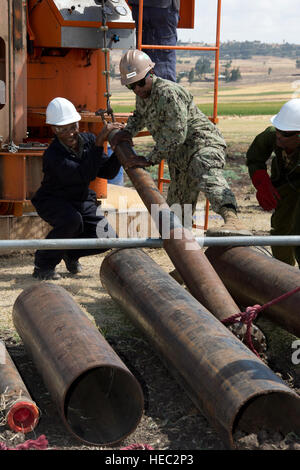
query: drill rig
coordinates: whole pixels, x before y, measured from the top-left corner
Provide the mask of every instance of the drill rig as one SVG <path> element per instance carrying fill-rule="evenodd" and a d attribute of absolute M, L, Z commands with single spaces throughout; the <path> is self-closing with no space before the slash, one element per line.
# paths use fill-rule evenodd
<path fill-rule="evenodd" d="M 28 224 L 24 234 L 11 234 L 7 227 L 15 221 L 4 221 L 3 216 L 20 216 L 33 209 L 29 201 L 39 186 L 42 179 L 42 154 L 52 138 L 49 126 L 45 125 L 46 107 L 53 98 L 60 96 L 69 99 L 81 114 L 80 130 L 92 132 L 96 134 L 100 131 L 105 113 L 109 119 L 115 119 L 110 104 L 109 79 L 109 52 L 114 49 L 125 50 L 136 47 L 136 31 L 130 8 L 124 0 L 0 0 L 1 15 L 0 20 L 0 227 L 0 238 L 27 238 Z M 194 0 L 186 0 L 180 14 L 184 22 L 180 27 L 194 27 L 188 24 L 194 17 Z M 98 178 L 91 184 L 99 199 L 107 197 L 107 181 Z M 33 232 L 30 236 L 35 237 L 38 233 Z"/>
<path fill-rule="evenodd" d="M 81 129 L 96 133 L 101 129 L 103 113 L 107 112 L 113 118 L 109 97 L 109 51 L 115 48 L 124 49 L 135 48 L 135 26 L 130 9 L 124 0 L 28 0 L 25 5 L 22 0 L 1 0 L 0 39 L 0 137 L 1 141 L 0 158 L 0 214 L 22 215 L 25 202 L 29 201 L 40 184 L 42 177 L 42 154 L 51 138 L 49 126 L 45 126 L 45 114 L 48 103 L 56 96 L 62 96 L 72 101 L 82 116 Z M 97 186 L 99 197 L 106 197 L 106 180 L 101 180 L 102 184 Z"/>

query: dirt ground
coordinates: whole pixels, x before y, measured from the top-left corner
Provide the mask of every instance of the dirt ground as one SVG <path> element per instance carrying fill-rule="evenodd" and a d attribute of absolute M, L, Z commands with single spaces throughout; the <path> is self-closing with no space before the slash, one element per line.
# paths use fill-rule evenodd
<path fill-rule="evenodd" d="M 125 439 L 114 446 L 102 447 L 89 446 L 74 438 L 65 427 L 59 414 L 33 362 L 26 352 L 12 322 L 12 310 L 15 301 L 22 291 L 38 281 L 31 277 L 33 266 L 33 252 L 0 256 L 0 339 L 4 340 L 7 348 L 32 396 L 40 410 L 40 421 L 34 431 L 28 434 L 15 434 L 4 426 L 0 426 L 0 441 L 11 447 L 27 439 L 34 439 L 43 434 L 47 437 L 49 449 L 64 450 L 118 450 L 134 444 L 148 445 L 157 450 L 224 450 L 225 446 L 218 434 L 165 367 L 155 351 L 150 346 L 147 340 L 131 323 L 123 312 L 103 288 L 99 276 L 99 270 L 105 255 L 99 255 L 82 258 L 83 271 L 79 275 L 73 276 L 67 272 L 62 262 L 57 269 L 63 277 L 58 281 L 51 281 L 65 288 L 100 331 L 141 384 L 145 400 L 145 408 L 142 418 L 135 431 Z M 244 169 L 244 147 L 232 145 L 229 150 L 227 169 L 232 177 L 231 185 L 237 196 L 240 207 L 240 217 L 254 234 L 262 235 L 268 233 L 270 216 L 259 209 L 256 202 L 255 195 Z M 295 338 L 280 328 L 262 319 L 258 324 L 267 337 L 268 345 L 266 361 L 273 371 L 283 379 L 287 385 L 298 393 L 300 392 L 300 366 L 291 366 L 291 343 Z M 235 436 L 236 449 L 259 450 L 300 450 L 300 437 L 292 432 L 285 436 L 273 430 L 261 430 L 256 434 L 247 435 L 239 432 Z M 172 270 L 173 265 L 163 249 L 146 249 L 145 251 L 167 272 Z M 209 226 L 222 224 L 220 217 L 210 211 Z"/>

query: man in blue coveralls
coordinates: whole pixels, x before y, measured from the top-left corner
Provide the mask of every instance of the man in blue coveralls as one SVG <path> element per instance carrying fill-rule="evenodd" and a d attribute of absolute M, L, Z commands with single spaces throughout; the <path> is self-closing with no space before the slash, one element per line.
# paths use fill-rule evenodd
<path fill-rule="evenodd" d="M 32 203 L 35 207 L 38 215 L 52 227 L 46 238 L 51 239 L 84 238 L 97 238 L 100 223 L 103 233 L 101 237 L 107 238 L 116 236 L 114 232 L 103 215 L 98 214 L 96 194 L 88 185 L 97 177 L 109 179 L 114 178 L 120 170 L 120 164 L 114 152 L 109 158 L 104 152 L 103 144 L 111 130 L 124 127 L 119 123 L 109 123 L 105 125 L 97 136 L 87 132 L 79 132 L 79 122 L 81 117 L 71 102 L 64 98 L 58 97 L 49 102 L 46 112 L 46 123 L 50 125 L 55 136 L 53 140 L 43 155 L 43 170 L 44 176 L 40 187 L 32 198 Z M 37 250 L 35 254 L 35 266 L 32 277 L 42 280 L 57 280 L 61 276 L 54 270 L 63 258 L 68 271 L 73 274 L 81 273 L 80 257 L 92 255 L 106 251 L 105 249 L 86 249 L 58 250 Z"/>

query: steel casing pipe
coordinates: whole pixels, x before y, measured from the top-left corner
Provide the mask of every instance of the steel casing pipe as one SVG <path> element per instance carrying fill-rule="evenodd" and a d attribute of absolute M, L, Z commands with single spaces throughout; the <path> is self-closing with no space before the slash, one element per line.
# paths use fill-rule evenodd
<path fill-rule="evenodd" d="M 300 286 L 300 270 L 288 265 L 276 259 L 266 255 L 254 248 L 246 247 L 230 247 L 226 248 L 216 247 L 211 247 L 206 250 L 205 254 L 216 270 L 226 286 L 238 304 L 245 307 L 257 304 L 262 305 Z M 300 337 L 300 317 L 299 313 L 300 293 L 299 292 L 265 309 L 261 314 L 296 336 Z"/>
<path fill-rule="evenodd" d="M 143 394 L 139 383 L 92 323 L 71 297 L 62 287 L 44 282 L 24 290 L 16 300 L 13 309 L 13 320 L 16 328 L 43 379 L 45 384 L 57 406 L 64 423 L 70 432 L 79 439 L 89 444 L 100 445 L 108 445 L 119 441 L 134 431 L 140 420 L 143 408 Z"/>
<path fill-rule="evenodd" d="M 33 431 L 37 424 L 39 419 L 39 411 L 37 406 L 30 396 L 29 392 L 7 350 L 4 342 L 0 341 L 0 409 L 6 424 L 15 432 L 27 433 Z"/>
<path fill-rule="evenodd" d="M 233 433 L 239 429 L 248 432 L 254 432 L 264 427 L 284 432 L 299 432 L 300 418 L 300 398 L 275 374 L 189 293 L 156 264 L 144 251 L 135 249 L 114 250 L 104 258 L 100 271 L 100 277 L 102 284 L 111 296 L 124 310 L 129 317 L 143 332 L 176 378 L 185 389 L 197 407 L 201 409 L 213 426 L 218 430 L 226 445 L 230 448 L 234 448 Z"/>
<path fill-rule="evenodd" d="M 152 217 L 163 239 L 163 246 L 174 265 L 182 277 L 193 296 L 221 320 L 231 315 L 238 313 L 239 309 L 214 269 L 205 256 L 203 251 L 197 242 L 192 232 L 181 225 L 179 220 L 171 209 L 167 204 L 165 199 L 160 192 L 150 174 L 142 168 L 127 168 L 127 163 L 135 153 L 133 149 L 128 142 L 123 141 L 118 144 L 114 150 L 120 162 L 125 169 L 134 186 Z M 168 236 L 164 237 L 164 227 L 169 227 Z M 116 132 L 112 131 L 109 136 L 110 144 Z"/>

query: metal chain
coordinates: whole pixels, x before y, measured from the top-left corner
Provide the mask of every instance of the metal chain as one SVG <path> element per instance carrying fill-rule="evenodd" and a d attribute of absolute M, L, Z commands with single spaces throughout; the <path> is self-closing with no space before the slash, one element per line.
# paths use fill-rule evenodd
<path fill-rule="evenodd" d="M 100 109 L 96 111 L 96 115 L 101 115 L 103 122 L 104 120 L 104 114 L 110 115 L 113 123 L 115 119 L 113 112 L 113 110 L 111 106 L 110 101 L 111 94 L 109 88 L 109 78 L 110 72 L 108 68 L 108 59 L 109 49 L 107 46 L 107 34 L 108 28 L 106 23 L 105 0 L 101 0 L 102 16 L 102 25 L 100 29 L 103 33 L 103 48 L 101 49 L 104 54 L 105 60 L 105 70 L 102 72 L 105 76 L 106 90 L 104 94 L 106 98 L 106 110 Z"/>

